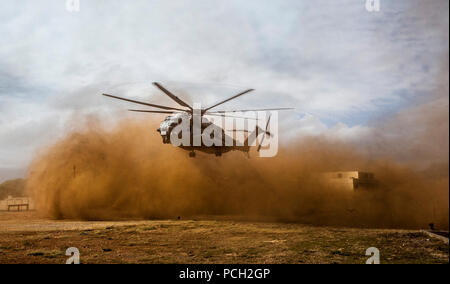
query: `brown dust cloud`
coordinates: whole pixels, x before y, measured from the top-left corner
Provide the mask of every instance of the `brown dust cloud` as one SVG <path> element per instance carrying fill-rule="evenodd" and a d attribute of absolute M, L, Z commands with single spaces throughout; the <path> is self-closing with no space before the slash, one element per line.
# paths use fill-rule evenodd
<path fill-rule="evenodd" d="M 298 222 L 317 225 L 336 225 L 360 227 L 403 228 L 426 228 L 431 221 L 439 228 L 448 228 L 449 217 L 448 138 L 448 108 L 436 130 L 444 133 L 436 134 L 442 141 L 425 141 L 437 147 L 446 147 L 440 160 L 418 168 L 414 150 L 409 154 L 411 159 L 404 159 L 404 151 L 397 157 L 394 151 L 400 141 L 381 141 L 380 135 L 374 132 L 378 139 L 374 145 L 366 145 L 362 148 L 373 149 L 368 152 L 358 150 L 355 146 L 319 137 L 299 139 L 281 147 L 277 156 L 273 158 L 259 158 L 254 149 L 249 158 L 242 152 L 227 153 L 220 157 L 198 153 L 196 158 L 189 158 L 188 152 L 168 144 L 163 144 L 156 130 L 158 122 L 154 119 L 140 120 L 125 119 L 112 129 L 105 129 L 97 123 L 87 123 L 83 129 L 75 131 L 44 149 L 36 156 L 29 169 L 27 189 L 35 197 L 39 213 L 47 217 L 59 219 L 114 220 L 125 218 L 141 218 L 146 219 L 187 217 L 200 215 L 223 216 L 239 216 L 253 220 L 289 222 Z M 344 191 L 326 184 L 320 176 L 321 172 L 359 170 L 374 172 L 379 183 L 377 190 L 353 192 Z M 425 134 L 434 139 L 432 127 L 426 119 L 419 119 L 426 129 Z M 394 150 L 386 150 L 390 144 L 395 144 Z M 380 144 L 384 145 L 385 151 L 379 151 Z M 442 130 L 442 124 L 446 124 L 446 129 Z M 402 122 L 397 117 L 393 121 Z"/>
<path fill-rule="evenodd" d="M 226 215 L 264 221 L 300 222 L 317 225 L 336 225 L 360 227 L 399 228 L 428 228 L 428 223 L 434 223 L 436 228 L 449 229 L 449 57 L 448 48 L 435 59 L 442 65 L 434 81 L 435 90 L 427 93 L 393 116 L 382 119 L 371 125 L 372 133 L 352 143 L 339 142 L 325 137 L 302 138 L 282 144 L 275 158 L 258 158 L 254 150 L 250 154 L 251 158 L 240 152 L 227 153 L 220 157 L 198 154 L 196 158 L 189 158 L 187 152 L 169 145 L 164 145 L 156 131 L 158 120 L 153 117 L 146 121 L 125 119 L 112 129 L 103 128 L 100 123 L 90 122 L 43 149 L 35 157 L 28 170 L 27 189 L 36 199 L 39 212 L 46 217 L 91 220 L 115 220 L 123 218 L 185 218 L 198 215 Z M 325 184 L 319 174 L 323 172 L 357 170 L 373 172 L 378 182 L 377 190 L 367 191 L 347 192 Z M 448 25 L 442 25 L 442 17 L 430 17 L 424 23 L 430 31 L 438 32 L 448 43 Z M 420 17 L 432 14 L 433 10 L 428 3 L 414 3 L 408 12 Z M 393 59 L 387 54 L 380 59 L 390 63 Z"/>

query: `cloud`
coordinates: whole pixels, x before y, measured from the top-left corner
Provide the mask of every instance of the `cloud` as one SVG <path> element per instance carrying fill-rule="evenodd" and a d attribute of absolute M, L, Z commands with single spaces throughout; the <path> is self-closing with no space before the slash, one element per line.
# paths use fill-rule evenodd
<path fill-rule="evenodd" d="M 29 153 L 66 131 L 71 120 L 86 114 L 96 114 L 114 121 L 116 112 L 126 105 L 115 102 L 108 102 L 98 96 L 101 92 L 108 91 L 162 102 L 164 97 L 150 86 L 150 81 L 160 81 L 195 100 L 210 104 L 245 88 L 256 88 L 256 93 L 222 107 L 294 106 L 298 112 L 283 115 L 285 125 L 299 125 L 298 131 L 350 137 L 364 135 L 371 121 L 408 107 L 419 99 L 426 103 L 437 83 L 434 79 L 439 72 L 440 55 L 448 49 L 448 20 L 448 1 L 382 1 L 382 12 L 368 14 L 363 0 L 334 1 L 330 0 L 310 1 L 194 1 L 135 1 L 131 4 L 120 1 L 81 1 L 81 12 L 67 13 L 64 1 L 9 1 L 0 12 L 0 111 L 0 146 L 2 150 L 0 164 L 20 167 L 26 165 Z"/>

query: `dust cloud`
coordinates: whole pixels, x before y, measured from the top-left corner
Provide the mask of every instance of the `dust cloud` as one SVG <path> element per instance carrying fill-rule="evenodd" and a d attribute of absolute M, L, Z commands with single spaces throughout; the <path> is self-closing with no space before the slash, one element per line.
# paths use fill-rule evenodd
<path fill-rule="evenodd" d="M 27 189 L 35 198 L 40 214 L 56 219 L 111 220 L 123 218 L 172 218 L 202 215 L 221 215 L 244 216 L 249 219 L 308 223 L 318 225 L 335 225 L 371 227 L 425 228 L 431 221 L 441 228 L 448 228 L 449 206 L 448 162 L 446 170 L 419 171 L 391 159 L 370 157 L 355 150 L 352 146 L 318 137 L 301 140 L 282 148 L 275 158 L 258 158 L 256 151 L 250 152 L 250 159 L 242 152 L 227 153 L 220 157 L 198 153 L 196 158 L 189 158 L 187 152 L 168 144 L 162 144 L 156 131 L 157 125 L 156 119 L 147 121 L 126 119 L 108 131 L 95 122 L 87 123 L 84 128 L 68 135 L 63 139 L 44 149 L 36 156 L 29 169 Z M 361 170 L 374 172 L 379 183 L 378 190 L 351 193 L 326 184 L 320 176 L 321 171 Z"/>

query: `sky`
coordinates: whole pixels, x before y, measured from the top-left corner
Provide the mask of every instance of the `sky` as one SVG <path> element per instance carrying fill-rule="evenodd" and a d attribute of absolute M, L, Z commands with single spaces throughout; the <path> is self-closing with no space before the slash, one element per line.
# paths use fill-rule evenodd
<path fill-rule="evenodd" d="M 401 111 L 433 100 L 432 92 L 449 81 L 442 82 L 443 65 L 448 79 L 449 25 L 449 0 L 380 0 L 380 12 L 366 11 L 366 0 L 347 0 L 285 1 L 251 0 L 247 1 L 191 0 L 152 1 L 80 0 L 79 12 L 67 11 L 65 0 L 2 0 L 0 17 L 0 177 L 16 175 L 26 168 L 36 151 L 71 130 L 74 124 L 90 114 L 111 121 L 134 115 L 126 112 L 127 104 L 105 99 L 100 94 L 106 92 L 174 105 L 150 84 L 156 80 L 188 100 L 208 105 L 248 88 L 254 88 L 256 92 L 226 104 L 222 108 L 247 107 L 294 107 L 295 111 L 281 115 L 286 136 L 330 134 L 346 140 L 366 135 L 377 121 Z"/>

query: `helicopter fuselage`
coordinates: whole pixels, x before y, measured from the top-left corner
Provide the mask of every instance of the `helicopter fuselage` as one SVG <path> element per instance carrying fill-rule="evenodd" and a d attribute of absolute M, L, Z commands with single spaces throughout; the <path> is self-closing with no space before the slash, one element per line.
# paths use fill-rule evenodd
<path fill-rule="evenodd" d="M 247 140 L 242 146 L 237 147 L 238 143 L 236 141 L 233 137 L 227 136 L 224 129 L 220 127 L 221 137 L 222 142 L 219 147 L 215 145 L 209 146 L 205 145 L 204 141 L 200 139 L 201 144 L 196 146 L 193 142 L 194 138 L 194 131 L 192 131 L 193 127 L 193 118 L 191 114 L 185 112 L 181 112 L 166 117 L 161 123 L 157 130 L 160 134 L 162 138 L 164 144 L 171 144 L 171 135 L 174 128 L 183 123 L 183 120 L 189 120 L 189 145 L 179 145 L 178 147 L 185 150 L 190 151 L 192 154 L 195 151 L 199 151 L 219 156 L 223 153 L 230 152 L 228 151 L 238 150 L 244 152 L 248 152 L 250 148 L 246 144 Z M 213 124 L 213 123 L 203 116 L 201 119 L 201 134 L 207 128 Z M 225 141 L 227 138 L 233 140 L 233 145 L 229 146 L 226 145 Z M 180 138 L 181 133 L 178 133 L 178 137 Z"/>

